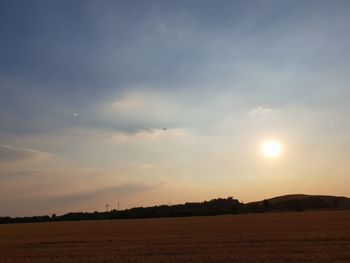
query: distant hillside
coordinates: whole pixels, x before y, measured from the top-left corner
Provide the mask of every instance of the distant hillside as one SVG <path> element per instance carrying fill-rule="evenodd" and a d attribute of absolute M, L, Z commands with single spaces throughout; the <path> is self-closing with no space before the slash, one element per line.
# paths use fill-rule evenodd
<path fill-rule="evenodd" d="M 209 201 L 171 205 L 162 205 L 150 207 L 139 207 L 122 210 L 114 210 L 106 212 L 79 212 L 69 213 L 62 215 L 51 215 L 28 217 L 19 217 L 15 218 L 7 217 L 0 217 L 0 224 L 13 223 L 47 222 L 60 221 L 85 220 L 129 219 L 138 218 L 180 217 L 195 216 L 223 215 L 228 214 L 261 213 L 266 212 L 299 211 L 331 209 L 350 209 L 350 198 L 333 196 L 317 195 L 311 195 L 295 194 L 276 197 L 260 201 L 244 204 L 233 198 L 234 197 L 213 199 Z"/>
<path fill-rule="evenodd" d="M 344 197 L 321 195 L 313 195 L 297 194 L 288 195 L 280 196 L 255 202 L 245 204 L 248 211 L 302 211 L 306 210 L 327 209 L 350 209 L 350 198 Z"/>

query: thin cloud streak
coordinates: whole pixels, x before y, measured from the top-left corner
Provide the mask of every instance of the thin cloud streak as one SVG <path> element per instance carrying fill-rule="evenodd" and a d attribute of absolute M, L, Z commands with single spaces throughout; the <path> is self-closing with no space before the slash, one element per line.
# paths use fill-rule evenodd
<path fill-rule="evenodd" d="M 160 184 L 133 183 L 124 184 L 111 187 L 107 187 L 89 191 L 86 191 L 68 194 L 48 197 L 43 202 L 53 205 L 57 205 L 64 206 L 65 204 L 69 204 L 83 202 L 88 202 L 92 199 L 107 195 L 112 195 L 118 198 L 125 198 L 126 196 L 130 196 L 144 192 L 151 191 L 157 189 L 163 185 Z"/>
<path fill-rule="evenodd" d="M 0 145 L 0 162 L 14 162 L 37 161 L 44 160 L 50 157 L 50 154 L 48 153 L 32 149 L 18 147 L 7 145 Z"/>

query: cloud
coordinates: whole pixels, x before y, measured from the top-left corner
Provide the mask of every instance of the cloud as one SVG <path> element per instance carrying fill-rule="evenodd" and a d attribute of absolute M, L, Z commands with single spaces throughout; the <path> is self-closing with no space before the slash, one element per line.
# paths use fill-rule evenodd
<path fill-rule="evenodd" d="M 40 151 L 32 149 L 18 147 L 7 145 L 0 145 L 0 162 L 13 162 L 34 161 L 39 161 L 48 158 L 50 154 Z"/>
<path fill-rule="evenodd" d="M 105 204 L 108 199 L 109 202 L 120 200 L 126 201 L 123 204 L 124 209 L 127 204 L 126 200 L 150 192 L 159 190 L 164 184 L 164 182 L 160 181 L 152 183 L 132 182 L 106 187 L 96 187 L 95 189 L 83 190 L 77 190 L 64 193 L 50 193 L 50 191 L 36 191 L 42 194 L 36 195 L 27 195 L 1 196 L 0 201 L 0 208 L 4 215 L 10 214 L 23 215 L 36 215 L 44 213 L 50 213 L 54 212 L 59 213 L 65 213 L 75 211 L 91 210 Z M 11 206 L 7 205 L 10 203 L 12 204 Z"/>
<path fill-rule="evenodd" d="M 114 195 L 119 197 L 117 198 L 122 198 L 127 196 L 131 196 L 139 193 L 151 191 L 158 188 L 163 184 L 159 183 L 152 184 L 140 183 L 127 183 L 120 185 L 109 187 L 88 191 L 83 192 L 60 195 L 48 197 L 44 202 L 53 205 L 57 205 L 64 206 L 66 202 L 70 204 L 73 203 L 86 202 L 86 201 L 108 195 Z"/>
<path fill-rule="evenodd" d="M 117 95 L 113 100 L 106 100 L 96 109 L 94 126 L 96 129 L 105 130 L 116 132 L 116 137 L 118 141 L 126 141 L 133 137 L 159 137 L 160 132 L 164 127 L 168 128 L 172 128 L 172 133 L 177 132 L 186 125 L 186 121 L 190 117 L 184 116 L 190 106 L 190 102 L 185 102 L 182 97 L 166 91 L 162 92 L 156 92 L 156 88 L 147 90 L 143 87 L 136 91 L 131 85 L 130 91 L 121 96 Z"/>
<path fill-rule="evenodd" d="M 272 110 L 271 109 L 266 107 L 259 106 L 255 108 L 248 112 L 248 116 L 251 117 L 264 116 L 270 113 L 271 113 Z"/>
<path fill-rule="evenodd" d="M 127 96 L 126 96 L 119 100 L 114 101 L 111 106 L 112 110 L 116 112 L 131 111 L 137 111 L 141 110 L 150 109 L 150 108 L 152 104 L 150 103 L 149 103 L 148 99 L 143 96 L 139 94 L 131 94 Z"/>
<path fill-rule="evenodd" d="M 3 180 L 10 180 L 17 179 L 21 180 L 30 178 L 31 179 L 41 173 L 39 171 L 29 170 L 11 171 L 2 171 L 4 170 L 0 171 L 0 178 Z"/>
<path fill-rule="evenodd" d="M 195 138 L 194 135 L 191 134 L 182 129 L 173 129 L 162 128 L 158 129 L 142 130 L 136 132 L 132 134 L 120 133 L 116 133 L 112 136 L 112 140 L 117 143 L 136 142 L 149 142 L 161 140 L 172 141 L 176 140 L 180 140 L 186 142 L 194 142 Z"/>
<path fill-rule="evenodd" d="M 169 98 L 169 94 L 165 92 L 161 93 L 146 87 L 139 87 L 136 91 L 134 87 L 129 87 L 126 89 L 134 90 L 115 100 L 111 104 L 108 108 L 104 110 L 115 116 L 142 117 L 148 116 L 150 118 L 154 119 L 158 119 L 164 117 L 164 115 L 171 115 L 178 111 L 175 106 L 172 102 L 174 98 Z"/>

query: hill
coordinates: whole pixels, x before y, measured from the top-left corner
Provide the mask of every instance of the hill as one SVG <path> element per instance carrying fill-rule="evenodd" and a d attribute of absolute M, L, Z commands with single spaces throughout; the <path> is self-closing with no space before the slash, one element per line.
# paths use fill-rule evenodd
<path fill-rule="evenodd" d="M 273 211 L 302 211 L 307 210 L 330 209 L 350 209 L 350 198 L 339 196 L 317 195 L 295 194 L 290 194 L 292 195 L 287 195 L 275 197 L 267 199 L 261 201 L 251 202 L 244 205 L 248 211 L 266 211 L 264 212 Z"/>

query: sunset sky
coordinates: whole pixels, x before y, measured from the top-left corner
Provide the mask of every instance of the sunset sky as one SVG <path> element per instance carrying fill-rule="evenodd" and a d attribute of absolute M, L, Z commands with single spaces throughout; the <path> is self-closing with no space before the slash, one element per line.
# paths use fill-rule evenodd
<path fill-rule="evenodd" d="M 167 1 L 29 1 L 5 0 L 0 2 L 0 216 L 20 216 L 85 211 L 104 210 L 107 202 L 113 210 L 119 201 L 122 209 L 131 207 L 205 200 L 231 196 L 245 202 L 291 193 L 324 194 L 350 196 L 350 1 L 342 1 L 267 1 L 181 0 Z M 272 158 L 262 154 L 261 146 L 269 140 L 275 140 L 281 148 L 281 154 Z"/>

